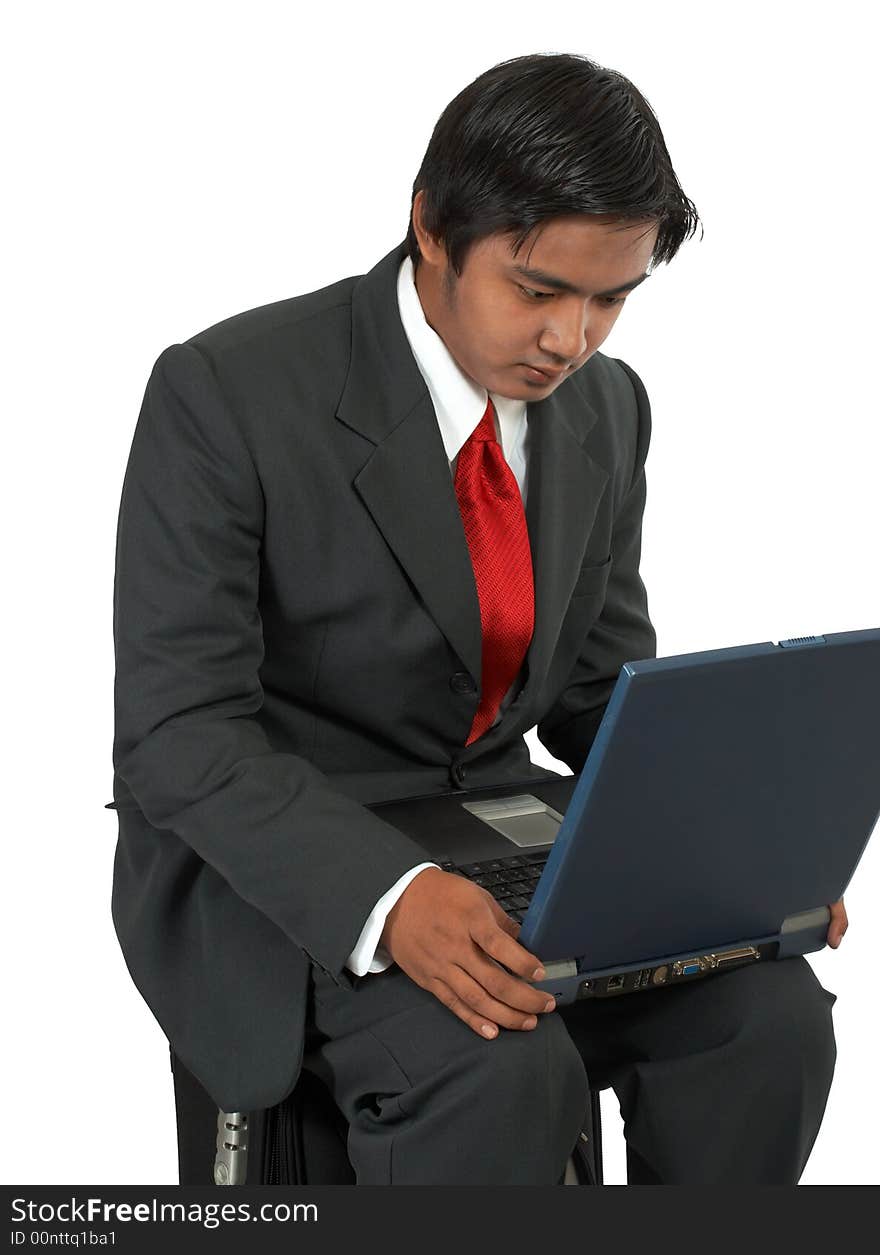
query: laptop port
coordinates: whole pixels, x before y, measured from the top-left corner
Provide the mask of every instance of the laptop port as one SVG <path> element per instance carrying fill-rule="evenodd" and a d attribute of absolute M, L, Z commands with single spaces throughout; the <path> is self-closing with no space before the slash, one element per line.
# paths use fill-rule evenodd
<path fill-rule="evenodd" d="M 689 976 L 701 973 L 706 966 L 713 966 L 697 956 L 691 959 L 682 961 L 676 961 L 672 966 L 673 975 L 678 977 L 683 976 Z"/>
<path fill-rule="evenodd" d="M 720 953 L 713 956 L 716 960 L 717 967 L 721 967 L 726 964 L 749 958 L 760 959 L 760 952 L 751 946 Z"/>
<path fill-rule="evenodd" d="M 608 979 L 606 988 L 609 992 L 622 989 L 624 984 L 625 979 L 624 975 L 617 975 Z"/>

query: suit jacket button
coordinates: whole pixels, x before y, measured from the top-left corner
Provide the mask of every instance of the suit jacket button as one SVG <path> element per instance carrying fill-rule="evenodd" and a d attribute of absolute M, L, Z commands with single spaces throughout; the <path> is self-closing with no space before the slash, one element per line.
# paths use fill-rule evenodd
<path fill-rule="evenodd" d="M 460 787 L 464 782 L 466 774 L 466 766 L 456 763 L 451 766 L 450 772 L 453 783 Z"/>
<path fill-rule="evenodd" d="M 466 694 L 473 693 L 476 688 L 473 678 L 466 672 L 462 671 L 453 674 L 449 680 L 450 687 L 454 693 L 461 694 Z"/>

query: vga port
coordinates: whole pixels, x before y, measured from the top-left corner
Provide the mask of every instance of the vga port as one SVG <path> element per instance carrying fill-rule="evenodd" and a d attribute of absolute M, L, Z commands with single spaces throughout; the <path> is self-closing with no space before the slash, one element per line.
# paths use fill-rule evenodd
<path fill-rule="evenodd" d="M 701 973 L 704 969 L 704 961 L 700 958 L 696 956 L 690 959 L 677 961 L 672 965 L 673 969 L 673 974 L 678 977 L 695 975 Z"/>

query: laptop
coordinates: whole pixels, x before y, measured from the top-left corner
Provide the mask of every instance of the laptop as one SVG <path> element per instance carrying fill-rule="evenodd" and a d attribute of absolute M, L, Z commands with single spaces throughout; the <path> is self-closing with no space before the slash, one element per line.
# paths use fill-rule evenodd
<path fill-rule="evenodd" d="M 445 870 L 465 876 L 485 888 L 521 926 L 518 941 L 542 960 L 547 976 L 534 984 L 559 1002 L 660 990 L 731 969 L 815 951 L 825 946 L 831 904 L 843 896 L 880 813 L 880 629 L 874 628 L 629 662 L 623 665 L 582 773 L 373 804 L 370 809 L 413 839 Z"/>

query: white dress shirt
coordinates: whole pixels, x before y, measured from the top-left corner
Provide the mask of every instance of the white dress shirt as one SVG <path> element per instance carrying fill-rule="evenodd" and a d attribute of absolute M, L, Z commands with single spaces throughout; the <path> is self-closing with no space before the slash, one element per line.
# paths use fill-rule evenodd
<path fill-rule="evenodd" d="M 461 370 L 442 340 L 426 321 L 416 287 L 411 259 L 407 256 L 400 266 L 397 287 L 398 306 L 405 333 L 432 400 L 453 478 L 458 454 L 483 417 L 489 393 Z M 424 862 L 409 870 L 380 898 L 367 920 L 346 965 L 357 976 L 384 971 L 393 961 L 379 941 L 388 914 L 405 889 L 418 873 L 436 863 Z M 491 394 L 496 414 L 496 437 L 518 484 L 525 505 L 527 488 L 528 430 L 526 402 Z M 504 697 L 495 724 L 512 698 L 515 684 Z"/>

